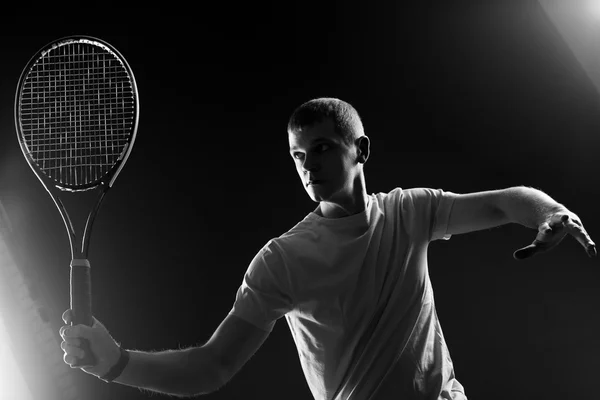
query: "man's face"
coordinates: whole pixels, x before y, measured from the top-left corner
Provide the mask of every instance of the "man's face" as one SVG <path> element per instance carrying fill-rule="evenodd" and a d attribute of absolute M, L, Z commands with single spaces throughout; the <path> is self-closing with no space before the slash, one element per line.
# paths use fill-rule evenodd
<path fill-rule="evenodd" d="M 357 151 L 356 146 L 347 146 L 339 135 L 335 134 L 333 121 L 326 119 L 298 132 L 288 132 L 290 155 L 293 159 L 298 173 L 305 189 L 313 201 L 318 202 L 324 201 L 339 202 L 352 195 L 354 178 L 361 172 L 362 164 L 357 163 Z"/>

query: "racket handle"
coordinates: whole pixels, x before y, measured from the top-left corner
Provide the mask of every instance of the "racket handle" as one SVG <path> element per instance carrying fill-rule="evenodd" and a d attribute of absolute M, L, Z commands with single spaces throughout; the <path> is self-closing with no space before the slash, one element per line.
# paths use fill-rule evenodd
<path fill-rule="evenodd" d="M 91 268 L 88 259 L 75 259 L 71 261 L 70 280 L 70 305 L 72 312 L 72 318 L 71 325 L 76 325 L 81 324 L 89 326 L 93 326 L 93 319 L 91 305 Z M 91 350 L 88 339 L 82 338 L 79 346 L 84 352 L 84 357 L 77 360 L 73 366 L 79 367 L 96 365 L 96 358 Z"/>

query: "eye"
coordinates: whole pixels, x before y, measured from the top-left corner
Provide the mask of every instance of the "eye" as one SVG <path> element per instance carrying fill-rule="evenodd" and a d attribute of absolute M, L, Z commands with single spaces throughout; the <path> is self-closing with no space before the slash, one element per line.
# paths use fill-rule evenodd
<path fill-rule="evenodd" d="M 330 149 L 331 145 L 327 143 L 321 143 L 314 147 L 316 153 L 322 153 Z M 297 159 L 301 159 L 299 158 L 303 157 L 303 153 L 299 152 L 295 152 L 294 154 L 293 152 L 293 158 Z"/>
<path fill-rule="evenodd" d="M 322 143 L 318 145 L 317 148 L 321 149 L 320 153 L 321 152 L 323 152 L 329 149 L 330 145 L 326 143 Z M 325 147 L 325 149 L 322 148 Z"/>

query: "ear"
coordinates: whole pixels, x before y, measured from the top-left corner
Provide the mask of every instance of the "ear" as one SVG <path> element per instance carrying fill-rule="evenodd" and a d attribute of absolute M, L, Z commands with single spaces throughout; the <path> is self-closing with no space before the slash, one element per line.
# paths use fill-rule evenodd
<path fill-rule="evenodd" d="M 370 139 L 365 134 L 357 139 L 358 162 L 365 164 L 367 161 L 369 157 L 370 153 Z"/>

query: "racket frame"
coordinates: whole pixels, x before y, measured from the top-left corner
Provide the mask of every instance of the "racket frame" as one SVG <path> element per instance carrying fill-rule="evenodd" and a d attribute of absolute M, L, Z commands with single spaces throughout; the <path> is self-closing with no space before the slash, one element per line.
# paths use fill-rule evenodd
<path fill-rule="evenodd" d="M 111 188 L 122 169 L 130 154 L 137 135 L 140 105 L 137 85 L 134 74 L 125 57 L 109 43 L 95 37 L 82 35 L 74 35 L 57 39 L 41 48 L 29 61 L 20 76 L 15 97 L 15 125 L 20 148 L 28 164 L 49 194 L 60 213 L 67 231 L 71 252 L 71 277 L 70 288 L 71 308 L 74 315 L 70 325 L 83 324 L 92 326 L 93 320 L 91 305 L 91 271 L 88 255 L 92 226 L 107 192 Z M 95 181 L 75 187 L 62 186 L 44 173 L 33 157 L 25 142 L 21 125 L 20 110 L 21 93 L 27 75 L 40 58 L 53 49 L 72 42 L 79 42 L 97 44 L 108 49 L 118 57 L 126 70 L 131 82 L 134 101 L 134 115 L 130 138 L 125 145 L 118 158 L 108 172 Z M 65 192 L 81 192 L 95 189 L 98 193 L 94 203 L 87 217 L 82 233 L 77 231 L 61 198 L 61 194 Z M 85 356 L 72 365 L 79 367 L 95 365 L 97 361 L 90 349 L 89 343 L 83 338 L 81 348 L 85 351 Z"/>
<path fill-rule="evenodd" d="M 140 105 L 137 84 L 132 70 L 127 61 L 119 51 L 107 42 L 92 36 L 80 35 L 74 35 L 58 39 L 42 47 L 29 61 L 20 76 L 15 97 L 15 124 L 20 147 L 29 165 L 42 184 L 49 193 L 61 215 L 69 237 L 72 260 L 87 259 L 92 226 L 107 191 L 111 188 L 126 162 L 130 154 L 137 135 Z M 20 120 L 20 96 L 27 75 L 40 58 L 50 51 L 62 45 L 74 42 L 97 44 L 106 48 L 117 56 L 124 66 L 131 81 L 134 100 L 134 115 L 130 138 L 117 160 L 108 173 L 97 180 L 84 185 L 80 185 L 76 188 L 60 185 L 43 172 L 34 159 L 23 138 Z M 95 203 L 88 216 L 82 235 L 78 236 L 68 213 L 60 197 L 61 192 L 75 192 L 91 190 L 96 188 L 100 189 Z"/>

